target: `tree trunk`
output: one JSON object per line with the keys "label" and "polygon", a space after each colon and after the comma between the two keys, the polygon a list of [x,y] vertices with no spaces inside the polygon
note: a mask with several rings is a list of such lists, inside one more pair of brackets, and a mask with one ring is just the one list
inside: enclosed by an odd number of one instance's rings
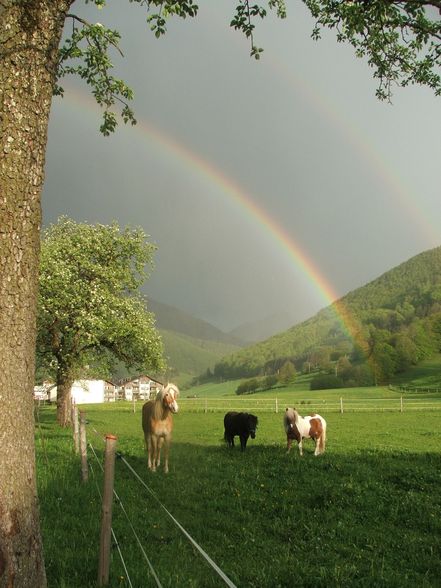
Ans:
{"label": "tree trunk", "polygon": [[74,380],[70,377],[57,376],[57,420],[60,426],[65,427],[71,424],[71,390]]}
{"label": "tree trunk", "polygon": [[42,551],[36,483],[34,434],[33,393],[35,361],[36,307],[39,256],[40,200],[43,183],[47,130],[58,49],[66,12],[71,2],[58,0],[2,0],[0,6],[0,283],[0,431],[0,588],[46,587],[46,579]]}

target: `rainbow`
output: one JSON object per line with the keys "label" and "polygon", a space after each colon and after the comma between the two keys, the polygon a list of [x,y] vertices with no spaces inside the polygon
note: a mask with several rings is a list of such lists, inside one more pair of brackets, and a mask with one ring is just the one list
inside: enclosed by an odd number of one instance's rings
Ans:
{"label": "rainbow", "polygon": [[[275,221],[264,207],[259,204],[236,182],[224,174],[214,165],[153,125],[145,119],[138,119],[137,124],[132,128],[134,132],[147,139],[164,152],[168,159],[172,158],[186,170],[190,170],[206,180],[211,185],[216,186],[227,199],[231,202],[265,234],[267,239],[269,235],[279,251],[285,253],[311,284],[325,305],[329,305],[339,297],[332,286],[322,275],[313,262],[297,243],[280,224]],[[69,87],[64,100],[75,107],[79,107],[99,114],[100,110],[91,97],[81,91]]]}
{"label": "rainbow", "polygon": [[350,125],[344,114],[340,112],[338,106],[332,103],[328,96],[325,101],[319,91],[314,89],[309,83],[294,74],[288,66],[278,59],[267,57],[270,69],[286,81],[299,94],[303,101],[314,108],[344,139],[353,149],[360,159],[372,169],[381,182],[388,190],[389,197],[393,198],[397,207],[406,211],[406,216],[412,220],[412,224],[419,235],[423,237],[426,242],[426,249],[438,246],[440,242],[440,229],[433,214],[423,208],[417,194],[412,194],[394,169],[378,151],[365,135],[354,125]]}
{"label": "rainbow", "polygon": [[[186,170],[191,170],[201,176],[210,184],[216,186],[229,201],[257,226],[266,237],[270,237],[272,242],[276,244],[276,249],[287,256],[294,265],[312,286],[314,291],[319,297],[324,306],[332,306],[346,333],[364,347],[361,337],[361,327],[357,324],[349,310],[338,296],[332,285],[328,282],[304,250],[270,214],[264,207],[259,204],[236,182],[229,178],[211,163],[157,128],[146,120],[138,120],[137,125],[133,127],[134,131],[150,141],[165,152],[167,158],[173,157],[178,165],[183,165]],[[69,88],[64,100],[76,107],[93,112],[100,112],[93,99],[83,92]]]}

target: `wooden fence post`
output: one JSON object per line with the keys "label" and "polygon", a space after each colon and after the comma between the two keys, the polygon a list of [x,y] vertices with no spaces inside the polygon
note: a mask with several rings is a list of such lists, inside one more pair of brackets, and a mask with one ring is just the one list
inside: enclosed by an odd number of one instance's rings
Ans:
{"label": "wooden fence post", "polygon": [[86,423],[86,416],[84,411],[80,411],[80,446],[81,462],[81,466],[82,478],[83,482],[88,482],[88,474],[87,451],[87,446]]}
{"label": "wooden fence post", "polygon": [[342,415],[344,411],[343,408],[343,400],[341,396],[340,399],[340,412]]}
{"label": "wooden fence post", "polygon": [[278,412],[278,400],[276,397],[275,402],[275,411],[277,415]]}
{"label": "wooden fence post", "polygon": [[204,413],[206,414],[208,412],[207,405],[207,399],[205,399]]}
{"label": "wooden fence post", "polygon": [[75,453],[78,455],[80,451],[80,444],[79,425],[79,421],[78,408],[74,402],[72,409],[73,431]]}
{"label": "wooden fence post", "polygon": [[403,412],[403,398],[401,395],[400,400],[400,412]]}
{"label": "wooden fence post", "polygon": [[109,582],[110,556],[111,540],[112,514],[114,481],[115,459],[115,453],[117,437],[113,435],[106,435],[105,457],[104,466],[104,483],[102,505],[102,512],[99,559],[98,582],[98,586],[106,586]]}

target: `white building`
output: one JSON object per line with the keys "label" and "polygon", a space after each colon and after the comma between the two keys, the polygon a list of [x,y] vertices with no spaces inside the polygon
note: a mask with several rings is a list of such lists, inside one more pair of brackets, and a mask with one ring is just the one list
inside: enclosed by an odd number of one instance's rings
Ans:
{"label": "white building", "polygon": [[[102,403],[106,401],[115,401],[116,395],[116,387],[112,384],[103,380],[76,380],[72,386],[71,391],[71,400],[77,404],[87,404]],[[57,387],[53,385],[51,386],[39,386],[34,388],[34,399],[39,400],[48,400],[55,403],[57,399]]]}
{"label": "white building", "polygon": [[79,380],[75,381],[71,389],[71,400],[77,404],[84,404],[103,403],[105,398],[105,380]]}

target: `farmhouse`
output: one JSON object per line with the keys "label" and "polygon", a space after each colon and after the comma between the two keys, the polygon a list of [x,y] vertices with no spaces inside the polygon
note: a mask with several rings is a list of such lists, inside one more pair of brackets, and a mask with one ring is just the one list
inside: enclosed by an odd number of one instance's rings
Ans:
{"label": "farmhouse", "polygon": [[121,381],[117,391],[123,399],[131,401],[134,400],[148,400],[152,395],[154,396],[158,391],[162,389],[163,384],[157,380],[147,375],[141,375],[134,378]]}
{"label": "farmhouse", "polygon": [[[117,387],[113,383],[102,380],[76,380],[71,389],[71,398],[77,404],[98,403],[102,403],[106,401],[115,401],[117,398]],[[34,399],[52,402],[56,402],[57,398],[57,386],[46,381],[43,385],[34,387]]]}

